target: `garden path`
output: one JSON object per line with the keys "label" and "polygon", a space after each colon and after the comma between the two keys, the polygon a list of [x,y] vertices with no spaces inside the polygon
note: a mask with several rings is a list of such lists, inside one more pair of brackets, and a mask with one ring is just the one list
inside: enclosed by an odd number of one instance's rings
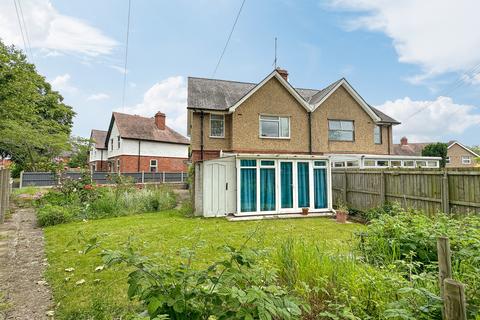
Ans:
{"label": "garden path", "polygon": [[31,319],[47,319],[54,307],[50,289],[43,276],[47,263],[44,253],[44,241],[43,230],[36,226],[36,215],[33,208],[15,208],[14,213],[0,228],[0,320],[6,319],[10,320]]}

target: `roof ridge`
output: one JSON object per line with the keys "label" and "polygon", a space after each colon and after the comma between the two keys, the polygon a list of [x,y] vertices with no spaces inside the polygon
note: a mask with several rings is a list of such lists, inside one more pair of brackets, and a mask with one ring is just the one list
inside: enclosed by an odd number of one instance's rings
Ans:
{"label": "roof ridge", "polygon": [[238,83],[254,85],[258,85],[258,83],[250,82],[241,81],[231,80],[219,79],[213,78],[199,77],[195,77],[189,76],[186,78],[191,79],[198,79],[214,81],[221,81],[225,82]]}

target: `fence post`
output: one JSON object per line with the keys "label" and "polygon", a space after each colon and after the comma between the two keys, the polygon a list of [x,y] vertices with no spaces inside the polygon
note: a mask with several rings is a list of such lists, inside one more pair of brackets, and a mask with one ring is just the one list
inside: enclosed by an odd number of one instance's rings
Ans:
{"label": "fence post", "polygon": [[465,296],[464,285],[452,279],[448,278],[444,280],[444,320],[466,320],[466,300]]}
{"label": "fence post", "polygon": [[23,186],[23,175],[24,171],[22,170],[20,173],[20,177],[19,188],[22,188]]}
{"label": "fence post", "polygon": [[385,204],[386,200],[386,192],[385,173],[383,169],[381,169],[380,182],[380,205],[382,206]]}
{"label": "fence post", "polygon": [[142,169],[141,176],[141,181],[143,185],[145,182],[144,176],[144,172]]}
{"label": "fence post", "polygon": [[184,174],[185,173],[181,172],[181,183],[185,182],[184,181]]}
{"label": "fence post", "polygon": [[347,173],[346,169],[344,169],[342,183],[343,183],[342,190],[342,196],[344,204],[347,204]]}
{"label": "fence post", "polygon": [[165,171],[163,171],[162,174],[162,183],[165,183]]}
{"label": "fence post", "polygon": [[4,169],[0,169],[0,223],[3,223],[4,221],[5,210],[4,195],[6,193],[6,189],[4,183],[5,182],[4,175],[5,170]]}
{"label": "fence post", "polygon": [[[444,281],[448,278],[452,278],[451,255],[450,246],[448,237],[442,236],[437,239],[437,245],[439,272],[439,277],[440,295],[444,302],[445,300],[445,294]],[[442,308],[442,312],[445,316],[445,304]]]}
{"label": "fence post", "polygon": [[449,196],[449,191],[448,174],[447,170],[444,170],[443,176],[442,179],[442,186],[441,190],[442,202],[442,209],[446,214],[450,213]]}

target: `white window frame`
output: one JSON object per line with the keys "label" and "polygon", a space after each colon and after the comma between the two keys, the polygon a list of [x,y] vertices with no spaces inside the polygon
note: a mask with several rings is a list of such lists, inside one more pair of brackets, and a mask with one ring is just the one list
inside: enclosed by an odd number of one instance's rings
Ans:
{"label": "white window frame", "polygon": [[450,156],[447,156],[445,160],[446,162],[446,164],[450,164],[451,160]]}
{"label": "white window frame", "polygon": [[[212,138],[225,138],[225,115],[223,114],[210,113],[210,133],[209,137]],[[222,134],[220,135],[213,135],[212,130],[212,122],[214,121],[221,121],[222,125]],[[213,119],[214,116],[219,116],[223,118],[221,119]]]}
{"label": "white window frame", "polygon": [[[374,143],[378,145],[381,145],[382,143],[382,127],[379,125],[375,125],[374,128]],[[377,136],[379,140],[377,142]],[[378,133],[376,132],[377,130],[378,128]]]}
{"label": "white window frame", "polygon": [[[154,173],[158,172],[158,160],[156,159],[150,159],[149,166],[149,172],[156,172]],[[155,171],[152,171],[152,168],[155,168]],[[154,161],[155,165],[152,165],[152,164]]]}
{"label": "white window frame", "polygon": [[[328,119],[328,139],[329,141],[338,142],[354,142],[355,140],[355,122],[352,120],[329,119]],[[352,139],[332,139],[330,136],[330,132],[333,131],[352,132]],[[351,122],[352,126],[352,130],[343,129],[342,123],[344,122]],[[336,122],[340,123],[340,129],[330,129],[330,126],[331,122]]]}
{"label": "white window frame", "polygon": [[[268,115],[270,114],[260,114],[259,117],[259,137],[263,139],[290,139],[291,135],[291,129],[290,116]],[[263,136],[262,129],[262,123],[263,121],[272,122],[278,122],[278,128],[279,132],[278,133],[278,137],[272,136]],[[282,134],[281,119],[287,119],[288,127],[288,136],[285,137],[280,135]],[[272,119],[262,119],[262,117],[272,117],[270,118],[276,117],[277,119],[276,120]]]}
{"label": "white window frame", "polygon": [[120,149],[121,143],[121,137],[119,136],[117,136],[117,149]]}
{"label": "white window frame", "polygon": [[462,165],[470,165],[472,162],[472,160],[471,156],[463,156],[461,157]]}
{"label": "white window frame", "polygon": [[111,145],[110,143],[111,147],[111,149],[110,147],[111,151],[113,151],[114,145],[113,138],[110,139]]}

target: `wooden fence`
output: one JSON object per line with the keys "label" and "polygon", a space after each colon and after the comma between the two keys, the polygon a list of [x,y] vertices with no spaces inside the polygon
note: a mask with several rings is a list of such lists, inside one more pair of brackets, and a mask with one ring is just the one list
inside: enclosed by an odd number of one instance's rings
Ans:
{"label": "wooden fence", "polygon": [[9,207],[9,201],[11,189],[10,180],[10,171],[7,169],[0,169],[0,224],[4,222],[5,216],[6,213]]}
{"label": "wooden fence", "polygon": [[435,213],[439,212],[454,213],[480,212],[480,170],[444,169],[409,169],[333,169],[332,176],[333,204],[341,200],[354,209],[365,210],[381,205],[386,202],[398,202],[402,207],[420,209],[428,213]]}

